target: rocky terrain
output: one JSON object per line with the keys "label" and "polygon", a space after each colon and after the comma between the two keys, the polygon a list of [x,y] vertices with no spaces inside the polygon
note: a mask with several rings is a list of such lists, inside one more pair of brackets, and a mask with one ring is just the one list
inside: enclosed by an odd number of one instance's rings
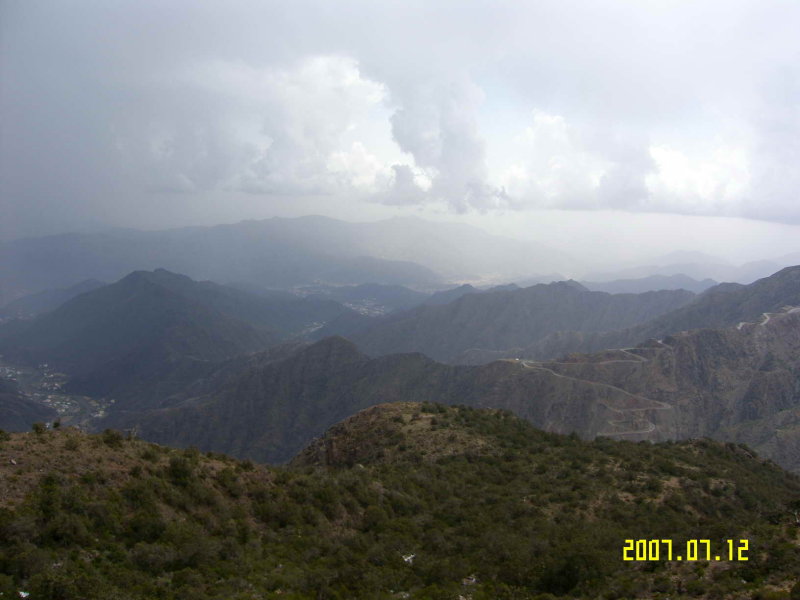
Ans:
{"label": "rocky terrain", "polygon": [[784,428],[780,445],[776,439],[764,437],[767,422],[779,418],[788,424],[797,406],[797,374],[800,370],[800,311],[789,309],[780,313],[769,313],[756,322],[725,329],[686,332],[626,349],[565,357],[562,361],[539,362],[511,359],[474,367],[443,365],[418,354],[396,355],[372,359],[359,352],[353,344],[341,338],[329,338],[299,350],[282,360],[251,361],[246,368],[231,371],[223,381],[170,398],[169,407],[148,411],[114,412],[102,425],[128,429],[134,427],[145,437],[157,442],[225,452],[266,462],[285,461],[325,428],[359,410],[382,402],[425,401],[509,410],[544,430],[577,434],[589,439],[597,436],[654,441],[708,436],[751,443],[758,451],[777,460],[788,469],[800,470],[800,454],[790,450],[790,437]]}
{"label": "rocky terrain", "polygon": [[529,345],[555,332],[570,330],[588,333],[622,329],[647,321],[685,305],[695,297],[693,293],[683,290],[668,290],[638,294],[608,294],[604,292],[591,292],[576,282],[569,281],[535,285],[527,288],[480,293],[465,293],[449,303],[423,306],[387,317],[347,336],[367,353],[374,356],[402,352],[420,352],[442,362],[456,362],[465,351],[472,349],[495,351]]}
{"label": "rocky terrain", "polygon": [[710,288],[683,306],[647,321],[624,329],[600,331],[594,330],[581,331],[575,327],[562,329],[548,334],[532,342],[500,350],[477,346],[467,349],[453,360],[460,364],[479,364],[502,358],[522,357],[537,360],[551,359],[573,352],[594,352],[608,348],[621,348],[636,345],[652,338],[658,339],[682,331],[700,328],[721,328],[734,326],[741,322],[758,320],[764,313],[780,311],[783,306],[800,306],[800,265],[786,268],[751,284],[723,283]]}

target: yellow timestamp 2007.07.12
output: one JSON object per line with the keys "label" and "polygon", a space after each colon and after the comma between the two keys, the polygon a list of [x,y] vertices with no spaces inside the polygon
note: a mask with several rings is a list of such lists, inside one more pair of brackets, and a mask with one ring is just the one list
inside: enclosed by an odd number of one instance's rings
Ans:
{"label": "yellow timestamp 2007.07.12", "polygon": [[724,541],[722,551],[712,553],[712,545],[709,539],[689,539],[683,544],[673,544],[672,539],[626,539],[622,551],[623,561],[746,561],[749,548],[749,541],[745,539],[734,540],[730,539]]}

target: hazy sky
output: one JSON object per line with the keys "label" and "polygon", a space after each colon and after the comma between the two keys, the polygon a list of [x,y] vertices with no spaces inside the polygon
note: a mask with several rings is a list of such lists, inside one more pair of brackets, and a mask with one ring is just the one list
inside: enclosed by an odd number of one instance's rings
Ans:
{"label": "hazy sky", "polygon": [[446,1],[115,1],[1,0],[0,233],[4,238],[112,226],[156,228],[316,213],[360,221],[405,213],[480,224],[490,230],[588,249],[600,242],[623,249],[646,240],[646,249],[695,248],[744,257],[800,251],[800,2],[763,0],[665,1],[658,0]]}

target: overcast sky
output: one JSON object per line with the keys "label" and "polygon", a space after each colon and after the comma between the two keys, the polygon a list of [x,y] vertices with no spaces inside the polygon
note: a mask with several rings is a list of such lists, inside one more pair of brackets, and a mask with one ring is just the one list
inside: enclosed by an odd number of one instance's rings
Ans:
{"label": "overcast sky", "polygon": [[478,224],[490,230],[590,250],[592,244],[646,243],[648,251],[682,247],[757,258],[800,249],[800,2],[763,0],[665,1],[660,0],[440,1],[113,1],[1,0],[1,234],[5,238],[114,226],[156,228],[316,213],[360,221],[406,213]]}

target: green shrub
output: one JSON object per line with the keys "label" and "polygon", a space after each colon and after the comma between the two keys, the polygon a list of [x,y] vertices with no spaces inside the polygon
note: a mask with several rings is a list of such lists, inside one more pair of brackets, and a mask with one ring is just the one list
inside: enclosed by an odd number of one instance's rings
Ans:
{"label": "green shrub", "polygon": [[119,431],[110,429],[105,429],[102,434],[102,439],[103,443],[110,447],[115,448],[120,448],[122,445],[124,440],[123,435]]}

